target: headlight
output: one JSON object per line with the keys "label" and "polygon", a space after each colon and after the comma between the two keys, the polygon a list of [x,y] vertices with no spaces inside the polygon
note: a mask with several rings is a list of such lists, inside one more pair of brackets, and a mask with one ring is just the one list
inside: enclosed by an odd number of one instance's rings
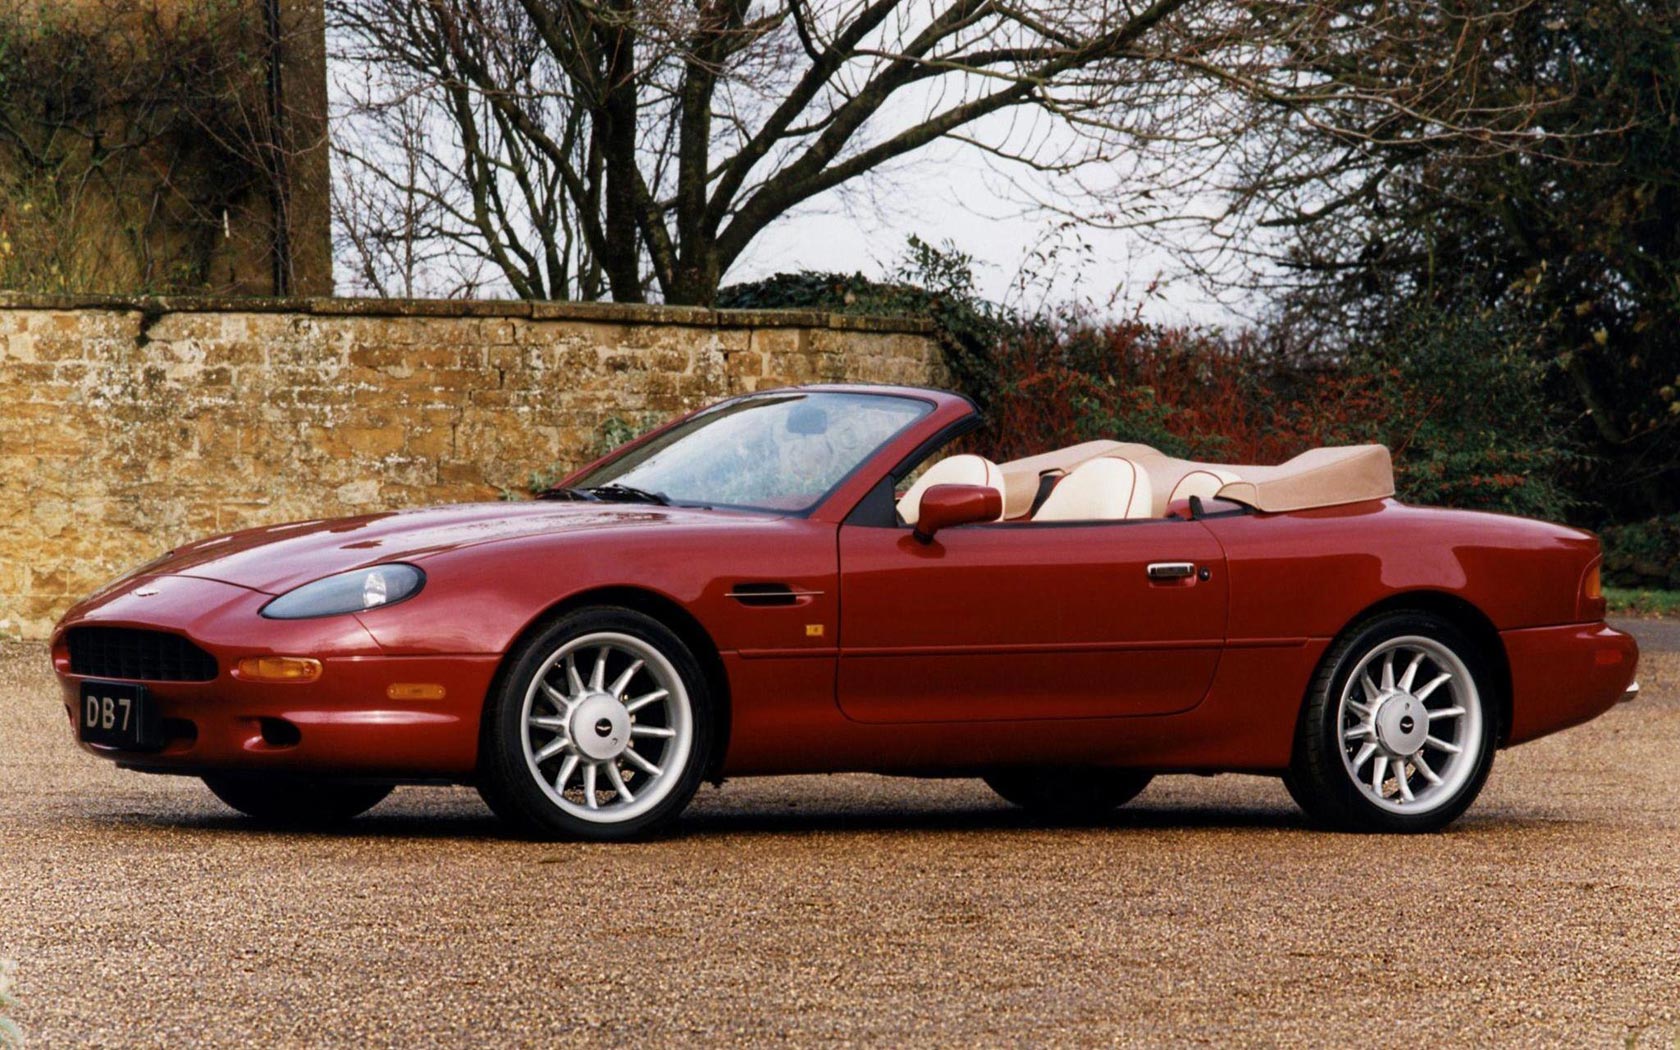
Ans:
{"label": "headlight", "polygon": [[425,574],[416,567],[404,564],[390,564],[333,575],[304,585],[274,599],[260,610],[264,618],[287,620],[315,618],[359,612],[404,601],[418,593],[425,583]]}

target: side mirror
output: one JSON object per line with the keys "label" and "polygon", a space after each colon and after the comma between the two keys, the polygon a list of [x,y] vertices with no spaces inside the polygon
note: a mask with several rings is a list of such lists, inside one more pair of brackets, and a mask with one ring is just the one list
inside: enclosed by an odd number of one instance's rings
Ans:
{"label": "side mirror", "polygon": [[930,543],[938,530],[967,524],[994,521],[1002,517],[1003,507],[1002,496],[997,489],[986,486],[955,484],[931,485],[921,496],[914,533],[915,538],[923,543]]}

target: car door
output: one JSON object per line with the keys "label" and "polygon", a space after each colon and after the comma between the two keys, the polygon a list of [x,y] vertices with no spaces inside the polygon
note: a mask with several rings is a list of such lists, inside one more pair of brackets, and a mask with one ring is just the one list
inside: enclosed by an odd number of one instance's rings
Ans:
{"label": "car door", "polygon": [[849,524],[840,528],[841,606],[837,691],[841,709],[854,720],[879,723],[1086,718],[1164,714],[1193,708],[1208,692],[1224,643],[1228,592],[1222,548],[1200,522],[1156,519],[1124,522],[991,524],[946,529],[924,545],[906,528]]}

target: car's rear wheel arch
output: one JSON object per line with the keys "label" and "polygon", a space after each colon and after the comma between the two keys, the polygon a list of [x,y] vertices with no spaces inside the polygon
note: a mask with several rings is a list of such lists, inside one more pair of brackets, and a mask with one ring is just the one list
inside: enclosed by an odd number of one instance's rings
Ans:
{"label": "car's rear wheel arch", "polygon": [[704,772],[707,779],[718,779],[727,749],[731,726],[731,706],[728,678],[717,647],[703,625],[678,603],[668,597],[646,589],[627,586],[600,588],[575,594],[555,604],[532,619],[519,634],[507,644],[501,664],[484,700],[486,708],[499,693],[515,654],[528,639],[542,632],[558,620],[578,610],[589,608],[619,608],[633,610],[656,620],[679,637],[698,661],[713,699],[713,731],[715,740],[710,767]]}
{"label": "car's rear wheel arch", "polygon": [[[1349,619],[1328,648],[1324,659],[1328,660],[1337,647],[1336,643],[1358,630],[1373,617],[1395,612],[1420,612],[1437,616],[1449,623],[1471,641],[1485,662],[1484,669],[1489,678],[1490,708],[1495,720],[1494,740],[1501,747],[1507,739],[1511,722],[1512,682],[1508,657],[1497,627],[1477,606],[1462,597],[1442,591],[1417,590],[1399,593],[1365,608]],[[1304,694],[1297,719],[1305,715],[1307,698]]]}

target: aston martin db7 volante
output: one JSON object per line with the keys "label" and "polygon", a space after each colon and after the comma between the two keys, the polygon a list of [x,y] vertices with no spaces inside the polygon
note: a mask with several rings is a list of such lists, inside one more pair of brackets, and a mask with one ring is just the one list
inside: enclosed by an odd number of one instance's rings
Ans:
{"label": "aston martin db7 volante", "polygon": [[705,778],[844,771],[983,778],[1007,801],[1049,815],[1098,816],[1136,796],[1156,774],[1238,771],[1277,775],[1318,823],[1369,831],[1436,830],[1462,814],[1485,784],[1496,752],[1591,719],[1635,692],[1636,644],[1604,623],[1599,544],[1589,532],[1511,517],[1397,503],[1389,454],[1380,446],[1321,448],[1269,467],[1185,462],[1143,445],[1098,440],[1002,464],[951,447],[979,422],[974,405],[954,393],[880,386],[815,386],[745,394],[678,419],[580,470],[538,501],[452,506],[263,527],[181,546],[70,609],[51,640],[70,726],[87,752],[136,770],[197,776],[234,809],[274,821],[346,819],[376,804],[398,783],[472,783],[498,815],[526,833],[616,840],[674,821]]}

